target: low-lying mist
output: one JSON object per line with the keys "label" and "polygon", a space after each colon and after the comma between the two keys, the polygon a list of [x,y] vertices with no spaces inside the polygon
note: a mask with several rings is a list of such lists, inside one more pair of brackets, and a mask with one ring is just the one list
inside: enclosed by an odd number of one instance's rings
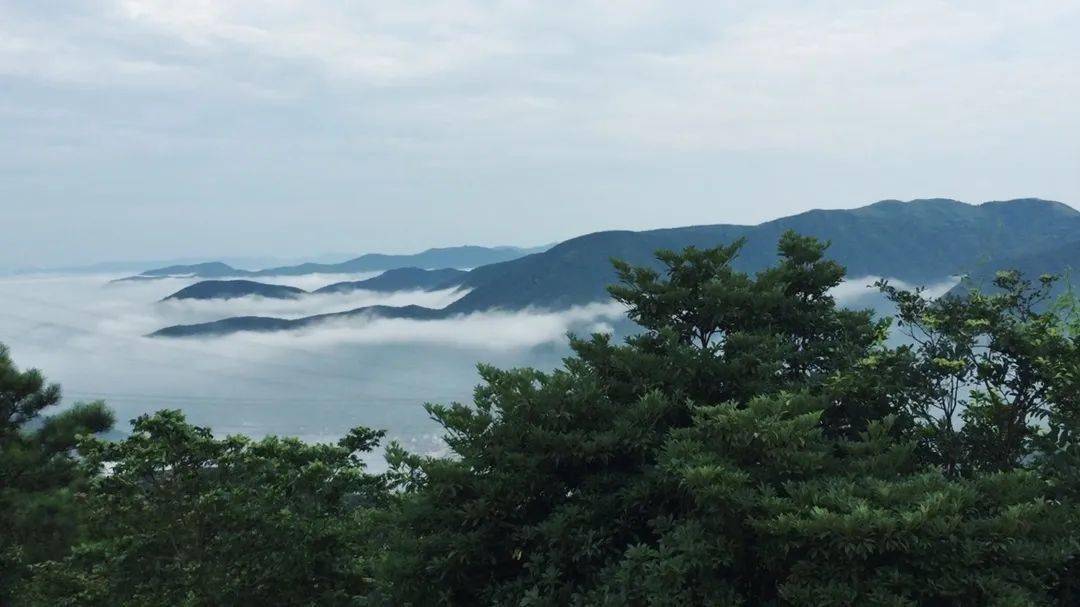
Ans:
{"label": "low-lying mist", "polygon": [[[191,278],[109,283],[116,276],[20,276],[0,278],[0,342],[7,344],[20,367],[36,367],[64,387],[65,403],[103,398],[118,412],[118,430],[127,430],[127,419],[161,408],[180,408],[196,423],[210,426],[219,433],[296,435],[306,440],[335,440],[355,424],[387,429],[390,437],[421,453],[438,453],[443,448],[438,429],[421,407],[424,402],[468,401],[477,381],[476,362],[506,367],[533,366],[551,370],[568,353],[565,333],[610,332],[622,323],[624,309],[616,303],[597,303],[559,311],[494,311],[432,321],[367,318],[337,320],[290,332],[248,333],[193,339],[151,339],[143,336],[163,326],[220,319],[227,316],[259,315],[295,318],[377,304],[443,307],[464,293],[453,291],[377,293],[364,291],[281,300],[252,297],[221,301],[160,301],[163,297],[197,281]],[[868,287],[873,277],[849,281],[834,290],[839,301],[849,306],[888,310],[880,295]],[[307,276],[265,280],[312,289],[337,281],[362,279],[368,276]],[[947,291],[956,281],[945,281],[928,289],[936,295]],[[373,455],[373,465],[382,466],[381,454]]]}
{"label": "low-lying mist", "polygon": [[[436,452],[442,447],[436,428],[421,407],[424,402],[468,401],[477,379],[475,363],[553,368],[566,353],[565,333],[610,330],[606,324],[622,317],[619,306],[596,304],[559,312],[488,313],[435,321],[360,319],[323,324],[300,331],[267,334],[249,333],[202,339],[151,339],[142,336],[166,325],[214,320],[235,315],[298,317],[378,304],[442,307],[463,294],[455,291],[377,293],[362,291],[279,300],[253,297],[219,301],[159,301],[164,297],[195,282],[195,278],[109,283],[116,276],[23,276],[0,278],[0,297],[6,304],[0,314],[0,341],[8,345],[20,367],[39,367],[51,381],[62,383],[66,403],[103,398],[117,411],[121,431],[135,415],[163,408],[182,408],[193,421],[223,433],[296,435],[307,440],[334,440],[355,424],[386,428],[392,437],[420,452]],[[266,281],[312,288],[344,280],[358,280],[369,276],[292,277]]]}

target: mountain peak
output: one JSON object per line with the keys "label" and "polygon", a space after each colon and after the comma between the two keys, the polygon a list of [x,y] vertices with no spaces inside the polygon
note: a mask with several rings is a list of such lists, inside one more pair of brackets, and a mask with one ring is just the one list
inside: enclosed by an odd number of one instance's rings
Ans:
{"label": "mountain peak", "polygon": [[1040,210],[1053,212],[1072,217],[1080,216],[1080,210],[1061,202],[1051,200],[1036,198],[1022,198],[999,201],[990,201],[982,203],[978,206],[982,208],[993,209],[1014,209],[1018,211],[1035,210]]}

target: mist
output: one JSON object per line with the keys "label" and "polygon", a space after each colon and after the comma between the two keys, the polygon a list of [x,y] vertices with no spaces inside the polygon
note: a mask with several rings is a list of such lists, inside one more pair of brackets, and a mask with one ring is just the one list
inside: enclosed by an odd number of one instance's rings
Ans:
{"label": "mist", "polygon": [[[20,368],[39,367],[50,381],[62,384],[65,404],[103,398],[117,413],[119,430],[124,431],[134,416],[164,408],[181,408],[192,422],[212,427],[217,434],[292,435],[311,441],[335,440],[356,424],[387,429],[391,438],[420,453],[441,453],[440,433],[421,406],[426,402],[469,401],[477,380],[476,363],[554,368],[567,352],[565,333],[609,330],[623,310],[614,304],[594,304],[556,313],[540,311],[484,313],[437,321],[357,319],[322,324],[300,331],[273,333],[242,333],[223,337],[173,340],[143,337],[160,327],[251,314],[293,318],[378,304],[442,307],[463,295],[464,291],[367,292],[305,296],[292,301],[250,297],[221,301],[159,301],[197,279],[111,282],[117,275],[71,276],[40,275],[0,278],[0,296],[6,304],[0,315],[0,342],[7,344]],[[271,277],[265,281],[314,289],[337,281],[366,279],[369,275]],[[381,452],[372,455],[373,465],[381,465]]]}
{"label": "mist", "polygon": [[[356,424],[386,429],[390,437],[416,452],[439,455],[445,449],[437,425],[429,419],[422,405],[426,402],[468,402],[478,379],[477,362],[504,367],[532,366],[550,371],[569,353],[566,333],[612,332],[624,323],[624,308],[615,302],[590,304],[556,312],[541,310],[484,312],[437,320],[355,318],[335,320],[292,331],[181,339],[152,339],[144,336],[166,325],[210,321],[234,315],[263,315],[295,318],[377,304],[443,307],[465,293],[453,290],[382,293],[359,291],[345,294],[309,295],[292,301],[250,297],[221,301],[159,301],[198,279],[172,279],[110,283],[114,275],[37,276],[0,277],[0,297],[6,304],[0,315],[0,342],[8,345],[18,366],[40,368],[49,380],[62,384],[65,404],[102,398],[117,412],[119,432],[125,431],[131,418],[163,408],[181,408],[193,423],[212,427],[217,434],[290,435],[310,441],[334,441]],[[871,285],[878,277],[865,277],[844,282],[833,293],[841,304],[887,312],[889,306]],[[371,275],[333,275],[267,278],[267,282],[313,289],[336,281],[364,279]],[[942,294],[956,282],[952,279],[928,287],[930,295]],[[375,469],[384,466],[381,451],[368,458]]]}

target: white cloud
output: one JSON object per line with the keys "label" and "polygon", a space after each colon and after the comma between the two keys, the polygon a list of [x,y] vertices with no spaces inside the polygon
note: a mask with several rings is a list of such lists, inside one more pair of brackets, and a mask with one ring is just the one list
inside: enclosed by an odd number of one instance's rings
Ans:
{"label": "white cloud", "polygon": [[[468,401],[477,379],[475,363],[553,368],[566,352],[565,333],[570,329],[583,330],[621,315],[619,306],[600,304],[559,312],[487,313],[429,322],[362,318],[324,323],[305,330],[266,334],[244,333],[209,339],[152,339],[143,335],[170,323],[210,320],[226,315],[336,311],[373,303],[436,303],[431,293],[351,294],[289,303],[248,298],[223,302],[157,303],[160,298],[191,280],[171,280],[107,284],[104,276],[0,276],[0,342],[9,346],[18,365],[41,368],[50,380],[60,382],[69,401],[103,398],[118,412],[121,430],[133,416],[162,408],[182,408],[195,423],[209,425],[221,433],[296,435],[308,440],[336,439],[354,424],[384,428],[416,451],[435,453],[443,448],[439,430],[422,409],[423,402]],[[377,453],[371,459],[376,466],[383,466]]]}
{"label": "white cloud", "polygon": [[[874,299],[880,299],[880,293],[873,285],[884,277],[877,276],[863,276],[844,280],[841,284],[830,291],[830,293],[840,305],[853,306],[864,305],[867,300]],[[942,296],[959,283],[959,277],[953,277],[925,285],[914,284],[895,279],[888,279],[889,284],[901,290],[914,290],[920,287],[925,288],[924,293],[927,297],[934,298]]]}
{"label": "white cloud", "polygon": [[687,49],[646,54],[637,62],[638,78],[615,97],[597,125],[606,135],[668,147],[755,149],[771,148],[863,154],[872,150],[907,150],[913,145],[931,146],[936,151],[958,148],[972,150],[1033,129],[1055,128],[1063,122],[1078,124],[1078,114],[1060,104],[1060,95],[1074,96],[1080,92],[1080,50],[1065,24],[1080,21],[1080,7],[1076,3],[1042,2],[1033,5],[992,2],[969,4],[931,0],[900,3],[806,3],[769,10],[770,2],[737,24],[719,28],[705,44]]}
{"label": "white cloud", "polygon": [[[1045,126],[1061,119],[1076,124],[1076,113],[1056,100],[1080,92],[1080,49],[1072,35],[1080,13],[1076,2],[951,2],[940,0],[869,4],[763,2],[748,10],[721,3],[582,3],[574,7],[452,0],[418,5],[366,1],[347,5],[318,1],[121,0],[101,3],[97,11],[53,20],[27,18],[27,12],[9,11],[0,31],[0,69],[17,75],[80,83],[121,81],[133,86],[226,86],[306,96],[323,87],[361,94],[356,86],[391,87],[402,120],[430,121],[426,108],[475,124],[509,111],[526,120],[538,111],[556,111],[564,129],[585,128],[600,137],[649,145],[733,149],[856,147],[876,146],[887,132],[892,144],[927,142],[947,129],[953,134],[938,145],[976,145],[988,138],[1016,133],[1008,116],[1018,111]],[[318,73],[321,84],[303,82]]]}
{"label": "white cloud", "polygon": [[[625,307],[616,303],[595,303],[560,311],[530,310],[511,312],[500,311],[482,312],[436,320],[361,318],[327,321],[302,330],[273,333],[241,333],[224,340],[263,345],[300,344],[321,347],[338,344],[409,344],[421,347],[427,344],[483,349],[497,352],[564,342],[568,331],[574,328],[589,330],[597,326],[611,330],[601,322],[625,317]],[[210,338],[216,344],[221,344],[222,338]]]}
{"label": "white cloud", "polygon": [[[10,219],[21,227],[1,255],[7,265],[27,256],[166,257],[260,253],[272,242],[290,256],[311,255],[313,247],[400,251],[467,242],[535,244],[606,228],[650,228],[692,223],[759,221],[811,207],[851,206],[884,198],[948,196],[973,201],[1035,195],[1075,202],[1080,196],[1077,98],[1080,94],[1080,1],[933,0],[866,3],[777,0],[758,2],[580,2],[569,4],[451,0],[420,3],[265,0],[97,0],[93,2],[0,3],[0,173],[0,197],[20,202]],[[44,252],[35,248],[56,222],[72,236]]]}
{"label": "white cloud", "polygon": [[355,3],[346,8],[333,3],[276,1],[240,2],[130,0],[122,3],[122,12],[133,25],[150,28],[164,36],[172,36],[191,46],[213,52],[232,53],[245,52],[276,60],[311,61],[331,77],[356,78],[371,84],[393,84],[466,68],[487,58],[508,52],[512,47],[508,41],[500,39],[491,15],[477,5],[465,2],[437,3],[421,9],[382,3]]}

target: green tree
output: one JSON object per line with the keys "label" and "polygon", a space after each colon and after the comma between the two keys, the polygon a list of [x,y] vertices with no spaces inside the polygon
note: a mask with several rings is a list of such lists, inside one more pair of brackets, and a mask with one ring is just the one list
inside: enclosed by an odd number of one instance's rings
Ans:
{"label": "green tree", "polygon": [[600,375],[618,399],[633,398],[658,389],[671,396],[699,403],[744,402],[755,396],[793,389],[812,391],[835,403],[825,421],[831,433],[858,435],[869,421],[890,413],[886,405],[865,400],[856,403],[844,397],[866,386],[836,381],[838,375],[863,363],[873,354],[885,362],[892,354],[882,347],[890,322],[873,319],[871,312],[840,308],[830,293],[844,279],[844,268],[825,257],[828,244],[788,231],[779,239],[777,264],[752,276],[731,268],[743,241],[703,251],[692,247],[680,253],[661,251],[656,254],[664,268],[662,272],[614,261],[621,283],[608,289],[614,298],[628,306],[628,316],[644,329],[643,334],[629,338],[625,346],[614,345],[607,337],[595,336],[590,340],[571,340],[579,361],[571,361]]}
{"label": "green tree", "polygon": [[934,470],[921,470],[914,455],[915,445],[896,441],[888,419],[874,423],[859,440],[829,440],[822,430],[818,400],[793,395],[753,399],[745,408],[733,404],[697,407],[693,425],[671,432],[659,463],[684,497],[683,508],[653,522],[659,537],[630,546],[578,603],[592,605],[763,605],[839,606],[862,605],[1035,605],[1048,603],[1061,572],[1077,552],[1076,535],[1066,531],[1074,521],[1074,510],[1045,498],[1045,485],[1037,475],[1026,472],[1001,473],[970,480],[953,480]]}
{"label": "green tree", "polygon": [[256,441],[238,435],[216,440],[208,429],[188,424],[179,411],[163,411],[134,419],[132,435],[119,443],[88,439],[79,444],[85,469],[95,476],[87,490],[84,513],[88,536],[67,558],[34,566],[33,580],[25,590],[23,602],[35,605],[123,606],[168,605],[352,605],[366,593],[368,566],[363,556],[365,512],[386,500],[382,478],[367,474],[358,455],[373,448],[383,433],[357,427],[337,444],[306,444],[298,440],[271,437]]}
{"label": "green tree", "polygon": [[[971,417],[955,467],[944,466],[929,410],[946,399],[945,354],[974,351],[964,382],[977,377],[989,408],[1023,395],[1027,422],[1039,411],[1064,410],[1052,404],[1066,385],[1050,375],[1050,367],[1076,367],[1055,337],[1050,317],[1032,317],[1028,299],[980,297],[938,301],[894,291],[904,327],[925,316],[906,310],[946,310],[957,332],[936,351],[922,346],[884,347],[888,323],[838,308],[829,294],[842,278],[843,269],[824,259],[825,244],[788,233],[780,240],[778,264],[752,277],[731,268],[740,243],[714,249],[658,253],[663,271],[615,263],[622,283],[610,290],[644,331],[618,346],[607,336],[571,340],[575,353],[555,372],[485,368],[472,405],[428,406],[445,430],[453,459],[423,458],[391,448],[392,477],[403,492],[381,527],[377,575],[385,601],[397,605],[1031,605],[1068,602],[1078,543],[1077,513],[1062,477],[1035,466],[1033,426],[1016,439],[991,423]],[[1057,462],[1066,469],[1078,450],[1060,449]],[[1032,456],[1031,470],[1017,469],[1017,452]],[[1016,379],[1038,376],[1045,390]],[[980,359],[985,344],[993,354]]]}
{"label": "green tree", "polygon": [[[6,545],[8,559],[30,574],[15,602],[30,605],[557,605],[972,606],[1075,605],[1080,597],[1080,328],[1075,298],[1050,306],[1051,276],[1033,286],[1014,273],[1000,274],[994,291],[937,298],[878,284],[897,307],[897,324],[911,342],[893,349],[884,343],[891,324],[866,312],[840,309],[830,294],[843,278],[843,268],[825,258],[827,244],[787,232],[780,240],[776,265],[751,276],[731,267],[742,245],[658,253],[661,270],[615,263],[621,282],[610,291],[643,330],[619,345],[606,335],[570,339],[574,354],[555,372],[484,367],[472,404],[426,405],[445,430],[452,457],[420,457],[391,444],[387,475],[367,475],[360,459],[383,435],[360,427],[336,445],[310,445],[291,439],[216,438],[174,410],[137,418],[130,438],[117,443],[83,437],[76,461],[69,451],[97,405],[29,429],[27,416],[59,399],[36,373],[4,372],[10,424],[0,437],[15,480],[45,478],[45,494],[64,497],[71,527],[46,555],[26,557],[45,527],[1,511],[0,521],[25,535]],[[4,494],[5,503],[27,503],[28,486]]]}
{"label": "green tree", "polygon": [[1078,410],[1075,375],[1080,363],[1080,346],[1048,299],[1056,277],[1042,276],[1036,285],[1013,272],[999,272],[990,293],[973,291],[965,295],[930,299],[921,290],[905,291],[882,282],[880,288],[897,307],[898,324],[914,344],[914,382],[920,382],[904,409],[918,422],[924,448],[932,461],[951,475],[1007,470],[1032,462],[1041,448],[1039,437],[1051,421],[1062,432],[1061,420]]}
{"label": "green tree", "polygon": [[712,249],[657,253],[664,272],[615,262],[622,283],[610,290],[645,331],[616,346],[607,335],[571,341],[576,356],[566,359],[565,368],[548,374],[529,369],[502,371],[483,366],[474,405],[428,405],[429,412],[445,427],[454,459],[422,458],[391,450],[394,477],[405,492],[388,528],[394,530],[379,570],[397,604],[515,604],[540,597],[553,604],[568,603],[598,584],[611,562],[632,546],[658,540],[658,522],[688,509],[691,498],[659,460],[670,432],[693,425],[696,407],[728,402],[743,406],[757,396],[795,391],[831,413],[822,430],[829,436],[856,435],[889,411],[862,407],[844,397],[869,388],[870,383],[836,379],[880,351],[887,324],[871,320],[870,313],[840,310],[828,292],[842,280],[843,268],[823,258],[826,244],[789,233],[780,240],[778,265],[751,277],[730,267],[742,243]]}
{"label": "green tree", "polygon": [[0,344],[0,573],[0,604],[7,604],[11,599],[12,588],[24,575],[29,564],[63,556],[78,535],[73,495],[84,479],[71,455],[79,436],[107,430],[113,423],[112,415],[101,403],[81,404],[50,416],[43,416],[46,409],[58,406],[61,399],[60,387],[48,384],[38,370],[20,371],[14,364],[6,347]]}

